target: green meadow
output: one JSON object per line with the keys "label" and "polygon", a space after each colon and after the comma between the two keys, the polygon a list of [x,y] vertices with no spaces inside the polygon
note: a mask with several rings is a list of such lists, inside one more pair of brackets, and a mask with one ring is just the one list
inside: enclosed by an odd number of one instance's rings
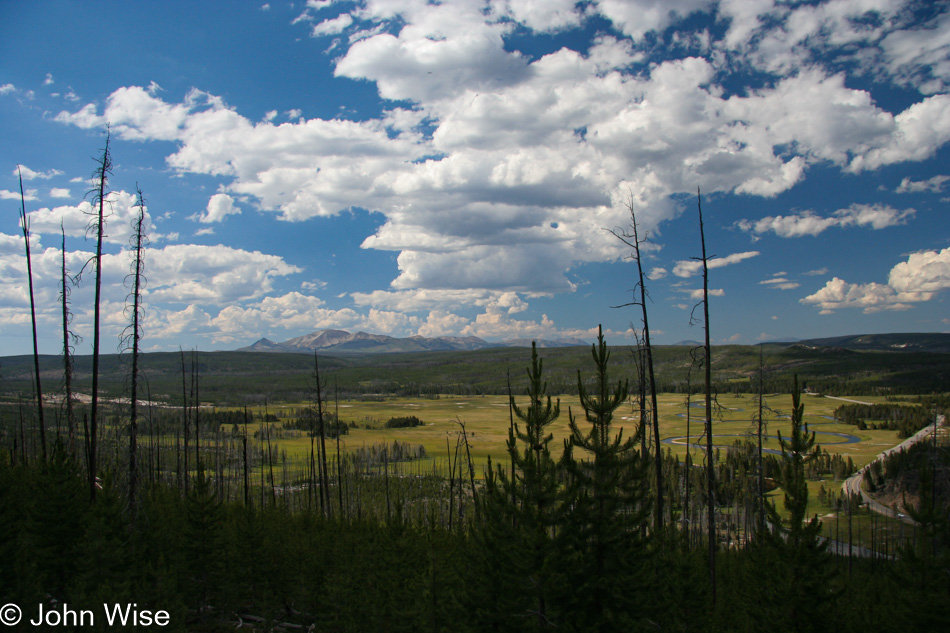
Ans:
{"label": "green meadow", "polygon": [[[346,453],[380,444],[403,442],[424,448],[427,457],[414,467],[421,471],[446,472],[458,449],[458,459],[464,459],[464,446],[458,443],[463,423],[477,477],[482,477],[490,456],[495,463],[506,459],[506,444],[510,422],[508,396],[447,396],[435,398],[388,398],[376,400],[344,400],[326,405],[329,413],[338,412],[340,419],[350,425],[349,433],[340,437],[340,451]],[[804,396],[805,421],[816,434],[816,442],[824,451],[851,459],[858,468],[870,462],[882,451],[900,443],[897,432],[884,430],[859,430],[856,426],[833,422],[834,409],[849,401],[884,403],[884,396],[862,396],[842,399],[819,396]],[[660,416],[660,435],[664,448],[684,462],[688,450],[694,464],[701,464],[705,450],[703,395],[693,395],[688,409],[685,394],[659,394],[658,401]],[[713,406],[714,448],[723,452],[737,441],[757,442],[758,396],[753,394],[726,394],[718,397]],[[309,405],[300,403],[268,407],[267,412],[278,417],[279,423],[271,423],[271,441],[287,454],[290,472],[305,473],[309,459],[310,441],[305,432],[275,431],[282,423],[290,421],[294,410]],[[763,449],[780,453],[779,434],[788,437],[790,426],[788,416],[791,406],[791,394],[770,394],[763,400],[764,414]],[[560,396],[561,417],[550,426],[557,454],[569,434],[568,415],[583,416],[577,396]],[[839,494],[841,483],[827,476],[822,479],[809,481],[809,514],[823,516],[833,512],[833,508],[821,504],[817,498],[820,487]],[[627,402],[614,426],[626,436],[636,432],[639,415],[633,402]],[[410,428],[386,428],[384,423],[391,418],[411,415],[421,418],[423,425]],[[334,461],[337,449],[336,440],[328,438],[326,442],[328,458]],[[249,436],[267,425],[257,422],[248,426]],[[781,510],[781,490],[770,495]],[[526,398],[515,396],[516,404],[527,406]],[[584,420],[577,421],[584,430]]]}

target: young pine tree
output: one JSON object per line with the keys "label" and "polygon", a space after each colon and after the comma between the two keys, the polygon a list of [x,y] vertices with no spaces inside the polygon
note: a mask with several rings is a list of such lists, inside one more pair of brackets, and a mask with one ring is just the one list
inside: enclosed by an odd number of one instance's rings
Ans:
{"label": "young pine tree", "polygon": [[613,427],[613,413],[626,402],[630,389],[625,381],[611,385],[608,375],[609,353],[601,330],[596,345],[591,347],[596,374],[592,390],[588,390],[578,371],[578,392],[587,425],[582,426],[571,412],[569,420],[570,436],[566,441],[563,462],[567,476],[564,528],[559,538],[569,590],[562,603],[566,612],[563,619],[567,629],[589,631],[631,631],[646,628],[649,606],[646,596],[647,580],[646,566],[647,544],[640,527],[649,518],[650,504],[644,493],[641,483],[646,476],[636,433],[624,438],[623,430]]}
{"label": "young pine tree", "polygon": [[827,542],[820,539],[821,522],[816,517],[806,520],[808,493],[805,465],[818,455],[814,432],[809,433],[803,419],[804,410],[796,376],[793,383],[791,425],[791,431],[788,439],[778,433],[782,456],[778,481],[784,492],[784,506],[789,515],[784,524],[775,506],[771,504],[768,509],[769,520],[774,532],[763,549],[758,551],[759,561],[766,569],[760,570],[764,579],[763,587],[772,587],[771,595],[777,610],[772,616],[781,623],[780,629],[791,631],[812,631],[824,628],[833,614],[833,605],[838,593],[835,580],[835,569],[826,551]]}
{"label": "young pine tree", "polygon": [[472,567],[485,571],[480,580],[485,595],[496,601],[491,610],[475,615],[484,630],[540,630],[557,626],[557,559],[560,555],[554,536],[560,517],[559,466],[552,456],[550,446],[553,436],[548,428],[560,415],[560,403],[546,394],[542,363],[533,344],[527,391],[528,405],[522,409],[510,396],[510,406],[516,421],[510,427],[507,448],[510,459],[510,470],[499,466],[487,475],[479,526],[476,532],[476,560]]}

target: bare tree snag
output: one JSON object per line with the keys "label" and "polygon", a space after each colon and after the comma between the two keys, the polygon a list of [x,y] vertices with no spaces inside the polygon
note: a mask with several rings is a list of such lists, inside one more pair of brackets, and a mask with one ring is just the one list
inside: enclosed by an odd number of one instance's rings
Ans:
{"label": "bare tree snag", "polygon": [[654,451],[655,482],[656,490],[654,524],[657,532],[662,531],[663,523],[664,486],[663,479],[662,454],[659,431],[657,395],[647,304],[648,293],[646,291],[641,252],[641,245],[646,242],[648,236],[640,237],[632,199],[627,202],[631,223],[630,228],[632,232],[620,228],[611,229],[611,233],[625,244],[633,249],[631,257],[637,265],[637,282],[633,291],[634,301],[616,307],[640,306],[642,313],[642,324],[644,360],[650,398]]}
{"label": "bare tree snag", "polygon": [[25,243],[25,251],[27,266],[31,313],[36,398],[42,456],[43,461],[46,461],[47,455],[43,401],[38,351],[35,305],[30,244],[30,224],[25,209],[25,198],[21,172],[18,164],[17,172],[18,172],[21,200],[20,221]]}

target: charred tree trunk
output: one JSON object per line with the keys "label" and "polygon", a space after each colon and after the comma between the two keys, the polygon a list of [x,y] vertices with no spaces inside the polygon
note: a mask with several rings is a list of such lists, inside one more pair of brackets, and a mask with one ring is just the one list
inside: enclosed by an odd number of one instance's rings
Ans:
{"label": "charred tree trunk", "polygon": [[701,255],[703,279],[703,298],[702,302],[704,315],[704,366],[705,400],[706,463],[707,497],[707,520],[708,562],[712,601],[715,606],[717,596],[716,561],[717,541],[715,515],[716,502],[715,497],[715,469],[713,449],[711,376],[711,351],[709,321],[708,290],[708,264],[701,207],[701,195],[698,189],[697,196],[701,242]]}
{"label": "charred tree trunk", "polygon": [[69,330],[69,324],[71,320],[71,315],[69,310],[70,278],[67,271],[66,262],[65,231],[61,223],[62,238],[61,279],[62,323],[63,327],[64,386],[65,394],[65,406],[67,426],[67,452],[71,455],[75,454],[76,423],[73,405],[72,385],[73,369],[73,363],[71,345],[73,337]]}
{"label": "charred tree trunk", "polygon": [[641,309],[643,340],[644,363],[650,400],[652,430],[654,450],[655,486],[655,507],[654,524],[657,532],[662,531],[663,525],[664,484],[663,479],[662,450],[659,433],[657,394],[647,304],[647,298],[640,246],[647,238],[640,239],[637,221],[632,200],[627,205],[630,213],[632,233],[618,229],[612,229],[612,233],[625,244],[633,249],[632,258],[637,264],[637,282],[634,289],[635,300],[625,306],[639,305]]}
{"label": "charred tree trunk", "polygon": [[25,243],[25,253],[26,257],[30,300],[33,347],[36,400],[40,434],[41,452],[43,461],[46,461],[47,455],[43,399],[39,361],[36,321],[36,316],[30,244],[30,224],[25,209],[25,198],[22,181],[22,175],[18,166],[18,172],[21,200],[20,221]]}
{"label": "charred tree trunk", "polygon": [[138,478],[137,449],[138,419],[138,410],[137,406],[141,328],[141,294],[144,278],[144,270],[143,251],[145,244],[143,233],[143,226],[145,203],[141,190],[137,188],[137,201],[138,215],[133,221],[134,233],[133,237],[132,290],[132,321],[128,335],[131,340],[132,366],[130,383],[129,460],[129,511],[133,521],[136,515]]}
{"label": "charred tree trunk", "polygon": [[93,176],[97,183],[94,192],[93,204],[96,210],[91,225],[96,234],[95,273],[95,283],[92,372],[88,466],[90,498],[95,500],[96,484],[98,429],[98,388],[100,353],[102,246],[104,237],[105,211],[108,178],[111,174],[112,162],[110,151],[110,134],[107,133],[105,144],[96,170]]}
{"label": "charred tree trunk", "polygon": [[188,420],[189,416],[186,372],[184,352],[180,347],[181,374],[182,376],[182,426],[183,446],[182,450],[184,458],[183,468],[184,490],[187,495],[189,488],[189,460],[188,456],[189,450],[189,439],[190,433]]}

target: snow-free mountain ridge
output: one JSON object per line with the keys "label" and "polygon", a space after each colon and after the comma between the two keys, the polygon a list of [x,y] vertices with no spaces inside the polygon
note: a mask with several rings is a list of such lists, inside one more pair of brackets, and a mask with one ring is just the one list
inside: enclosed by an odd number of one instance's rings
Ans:
{"label": "snow-free mountain ridge", "polygon": [[[351,333],[341,330],[325,329],[278,343],[264,337],[249,346],[236,351],[267,352],[309,353],[317,350],[352,353],[375,353],[429,351],[467,351],[497,347],[530,347],[532,339],[517,339],[495,343],[488,342],[478,337],[443,337],[429,338],[416,335],[405,338],[399,338],[363,332]],[[563,347],[590,344],[578,339],[567,339],[563,340],[536,340],[538,347]]]}

